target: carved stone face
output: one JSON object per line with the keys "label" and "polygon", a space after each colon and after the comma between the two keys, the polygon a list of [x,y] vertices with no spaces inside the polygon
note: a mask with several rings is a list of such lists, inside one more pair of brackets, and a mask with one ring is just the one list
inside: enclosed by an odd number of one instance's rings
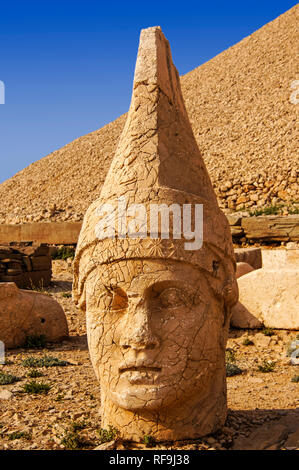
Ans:
{"label": "carved stone face", "polygon": [[215,297],[205,275],[200,270],[182,262],[166,260],[130,260],[99,267],[91,272],[86,282],[86,294],[87,328],[90,353],[95,371],[101,383],[102,393],[108,397],[115,405],[128,410],[156,410],[174,405],[188,398],[198,397],[198,403],[213,386],[213,378],[219,369],[223,367],[223,307]]}

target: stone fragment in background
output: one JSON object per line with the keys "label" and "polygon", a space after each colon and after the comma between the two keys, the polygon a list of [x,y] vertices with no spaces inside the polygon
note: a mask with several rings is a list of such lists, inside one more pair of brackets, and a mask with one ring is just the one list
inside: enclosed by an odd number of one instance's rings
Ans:
{"label": "stone fragment in background", "polygon": [[253,271],[254,269],[251,265],[245,262],[238,262],[237,265],[236,277],[238,278],[248,273]]}
{"label": "stone fragment in background", "polygon": [[237,264],[239,262],[243,262],[247,263],[253,267],[254,269],[258,269],[262,267],[262,253],[261,248],[253,247],[251,248],[239,248],[234,250],[236,260]]}
{"label": "stone fragment in background", "polygon": [[280,268],[272,269],[272,270],[264,268],[253,271],[243,276],[238,279],[239,293],[239,303],[233,307],[232,312],[231,325],[240,328],[257,328],[259,324],[263,324],[267,327],[278,329],[282,329],[299,330],[299,269]]}
{"label": "stone fragment in background", "polygon": [[52,342],[59,341],[68,336],[68,328],[65,314],[60,304],[49,296],[35,292],[21,290],[13,283],[0,283],[0,340],[4,342],[5,348],[13,348],[22,347],[25,342],[27,336],[44,335],[47,341]]}
{"label": "stone fragment in background", "polygon": [[8,400],[12,398],[13,397],[13,393],[8,390],[1,390],[0,393],[0,400]]}
{"label": "stone fragment in background", "polygon": [[278,270],[282,268],[295,269],[299,269],[299,249],[295,249],[289,250],[282,249],[268,250],[264,249],[262,252],[263,267],[270,270],[274,269]]}

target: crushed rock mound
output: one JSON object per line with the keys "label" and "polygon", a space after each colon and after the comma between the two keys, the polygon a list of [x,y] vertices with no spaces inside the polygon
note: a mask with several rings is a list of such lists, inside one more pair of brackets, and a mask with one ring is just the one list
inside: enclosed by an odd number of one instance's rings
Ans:
{"label": "crushed rock mound", "polygon": [[[267,205],[290,204],[299,199],[299,159],[295,135],[298,104],[290,96],[295,94],[293,82],[298,78],[298,69],[296,65],[297,33],[299,6],[296,6],[241,41],[181,78],[182,89],[187,109],[194,133],[208,170],[221,207],[227,211],[258,208]],[[97,131],[81,137],[24,169],[0,185],[0,223],[16,224],[29,222],[56,221],[78,221],[83,219],[84,214],[90,203],[98,197],[125,122],[125,114]]]}

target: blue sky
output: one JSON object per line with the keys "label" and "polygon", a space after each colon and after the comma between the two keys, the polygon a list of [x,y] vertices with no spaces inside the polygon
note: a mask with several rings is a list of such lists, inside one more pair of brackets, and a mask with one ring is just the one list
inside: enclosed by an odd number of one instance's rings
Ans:
{"label": "blue sky", "polygon": [[247,1],[165,1],[80,1],[4,1],[0,0],[0,80],[6,84],[6,103],[0,106],[0,183],[28,165],[78,137],[101,127],[128,110],[140,29],[151,26],[160,25],[171,45],[174,61],[180,74],[184,74],[200,65],[278,16],[298,2],[285,0]]}

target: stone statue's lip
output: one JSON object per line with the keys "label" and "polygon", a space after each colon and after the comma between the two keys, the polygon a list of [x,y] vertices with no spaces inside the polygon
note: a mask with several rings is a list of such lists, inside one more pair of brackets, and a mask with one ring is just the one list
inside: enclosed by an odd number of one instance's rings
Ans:
{"label": "stone statue's lip", "polygon": [[120,373],[129,372],[161,372],[162,368],[161,367],[142,365],[138,366],[134,365],[130,366],[127,366],[119,369]]}

